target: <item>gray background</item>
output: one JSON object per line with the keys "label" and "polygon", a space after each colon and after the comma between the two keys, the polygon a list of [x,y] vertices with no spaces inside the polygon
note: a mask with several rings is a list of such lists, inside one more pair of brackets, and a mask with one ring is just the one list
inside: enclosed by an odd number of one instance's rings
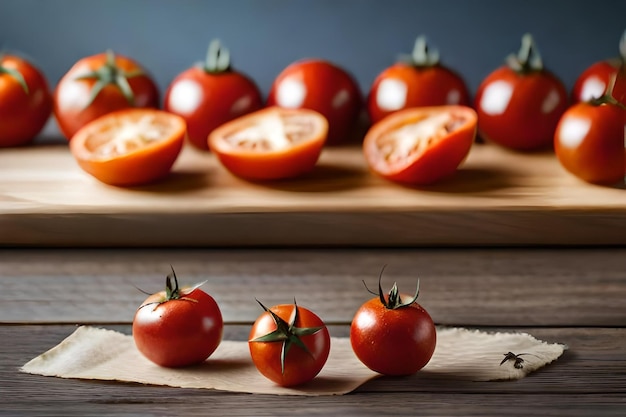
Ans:
{"label": "gray background", "polygon": [[9,51],[18,51],[34,60],[43,70],[53,86],[77,59],[109,49],[134,57],[152,73],[163,91],[175,75],[203,57],[210,38],[219,37],[230,49],[236,67],[253,78],[266,94],[274,77],[292,61],[306,57],[319,57],[331,60],[351,71],[365,93],[378,73],[393,62],[399,53],[409,52],[417,35],[426,34],[432,46],[440,50],[443,62],[461,73],[473,94],[483,77],[502,63],[505,56],[519,47],[521,35],[527,31],[534,35],[547,67],[557,74],[570,89],[578,74],[594,61],[617,55],[619,38],[626,27],[626,0],[373,0],[181,0],[0,0],[0,46]]}

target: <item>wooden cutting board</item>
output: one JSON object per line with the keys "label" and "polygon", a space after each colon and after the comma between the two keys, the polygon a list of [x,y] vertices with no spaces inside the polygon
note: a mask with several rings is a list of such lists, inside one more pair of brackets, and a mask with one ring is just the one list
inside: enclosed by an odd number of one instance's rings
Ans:
{"label": "wooden cutting board", "polygon": [[418,188],[390,183],[369,173],[359,146],[325,149],[315,171],[304,178],[272,183],[250,183],[229,174],[211,154],[186,148],[175,165],[172,175],[160,184],[127,189],[104,185],[81,171],[70,154],[65,143],[0,150],[0,246],[318,246],[335,245],[358,246],[593,245],[626,245],[626,190],[586,184],[565,172],[552,153],[532,154],[514,153],[492,145],[476,145],[455,177],[437,185]]}

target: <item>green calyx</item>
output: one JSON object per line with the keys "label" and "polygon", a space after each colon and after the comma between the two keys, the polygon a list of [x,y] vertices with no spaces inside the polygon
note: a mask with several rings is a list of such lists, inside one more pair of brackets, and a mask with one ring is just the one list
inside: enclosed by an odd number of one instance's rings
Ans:
{"label": "green calyx", "polygon": [[407,307],[414,303],[417,299],[419,295],[419,281],[418,279],[416,291],[414,295],[411,299],[407,301],[403,301],[400,296],[397,285],[395,281],[392,287],[388,294],[388,298],[386,300],[385,298],[381,283],[384,270],[387,267],[384,265],[381,271],[379,276],[378,289],[377,293],[369,289],[364,280],[363,283],[367,291],[374,295],[378,296],[383,306],[384,306],[388,309],[392,310],[400,308]]}
{"label": "green calyx", "polygon": [[3,58],[3,54],[0,54],[0,75],[6,74],[14,78],[20,85],[24,91],[28,96],[29,92],[29,88],[22,74],[18,70],[6,67],[1,65],[2,60]]}
{"label": "green calyx", "polygon": [[616,73],[611,75],[606,91],[603,95],[597,98],[593,98],[587,102],[593,106],[599,106],[605,104],[617,106],[623,110],[626,110],[626,106],[619,101],[613,96],[613,92],[618,74]]}
{"label": "green calyx", "polygon": [[523,74],[534,72],[542,71],[544,67],[542,59],[540,54],[531,34],[527,34],[523,35],[520,49],[517,54],[512,54],[507,57],[506,60],[507,65],[516,72]]}
{"label": "green calyx", "polygon": [[424,68],[432,67],[438,65],[440,60],[439,50],[430,48],[429,47],[425,36],[422,35],[417,37],[414,46],[412,53],[409,55],[404,54],[400,56],[400,61],[415,67]]}
{"label": "green calyx", "polygon": [[[155,309],[161,304],[174,300],[180,300],[192,302],[197,302],[197,300],[188,297],[185,295],[189,294],[206,283],[206,280],[189,288],[185,288],[183,292],[179,286],[176,274],[172,266],[171,267],[172,273],[166,276],[165,297],[161,300],[141,305],[139,309],[149,305],[155,305]],[[151,294],[141,290],[139,290],[147,294]]]}
{"label": "green calyx", "polygon": [[229,50],[221,45],[220,41],[216,39],[212,41],[209,45],[206,58],[201,68],[207,73],[212,74],[217,74],[230,71],[231,66]]}
{"label": "green calyx", "polygon": [[135,97],[128,81],[131,78],[144,75],[144,71],[138,70],[128,72],[123,70],[117,66],[114,53],[109,49],[106,53],[106,62],[101,67],[82,76],[76,77],[76,80],[95,80],[95,84],[91,90],[89,99],[85,107],[90,106],[102,90],[108,85],[112,85],[119,89],[121,93],[131,106],[135,106]]}
{"label": "green calyx", "polygon": [[294,311],[289,322],[287,322],[265,306],[258,300],[255,301],[271,316],[276,325],[276,330],[263,336],[251,340],[249,342],[282,343],[281,354],[281,371],[284,375],[286,358],[289,351],[294,344],[311,356],[311,352],[301,339],[301,337],[314,334],[321,330],[323,326],[310,328],[296,327],[299,313],[297,304],[294,298]]}

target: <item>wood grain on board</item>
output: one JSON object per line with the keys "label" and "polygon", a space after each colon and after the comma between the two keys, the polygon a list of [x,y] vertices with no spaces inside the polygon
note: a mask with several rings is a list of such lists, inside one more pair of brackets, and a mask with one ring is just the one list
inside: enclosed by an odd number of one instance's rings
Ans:
{"label": "wood grain on board", "polygon": [[162,183],[129,189],[112,187],[99,183],[78,168],[65,144],[53,144],[0,150],[0,246],[273,246],[282,245],[315,246],[323,245],[366,246],[531,245],[614,245],[626,243],[626,191],[622,188],[601,187],[587,184],[566,173],[551,153],[529,154],[513,153],[491,145],[476,145],[455,177],[436,185],[418,188],[391,183],[369,173],[359,147],[328,148],[324,152],[315,171],[300,179],[268,183],[252,183],[236,178],[226,171],[212,154],[186,148],[175,165],[172,175]]}

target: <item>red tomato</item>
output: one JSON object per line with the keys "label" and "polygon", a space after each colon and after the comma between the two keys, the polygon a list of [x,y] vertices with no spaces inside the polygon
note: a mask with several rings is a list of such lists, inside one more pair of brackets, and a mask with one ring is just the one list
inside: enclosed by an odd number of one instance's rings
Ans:
{"label": "red tomato", "polygon": [[573,87],[572,96],[574,102],[584,102],[599,98],[604,95],[610,80],[612,76],[616,76],[616,81],[613,90],[612,96],[626,106],[626,32],[625,30],[620,43],[620,57],[594,63],[581,74],[577,79]]}
{"label": "red tomato", "polygon": [[400,62],[386,69],[377,76],[371,87],[368,99],[368,112],[372,123],[378,122],[384,117],[396,111],[412,107],[447,105],[469,105],[469,94],[464,80],[456,73],[439,62],[439,54],[435,51],[429,51],[424,37],[418,37],[412,54],[407,62]]}
{"label": "red tomato", "polygon": [[557,127],[554,139],[555,152],[561,164],[565,169],[583,180],[591,183],[612,185],[619,183],[623,184],[626,174],[626,145],[625,141],[626,125],[626,108],[609,95],[602,98],[576,104],[568,109],[564,114]]}
{"label": "red tomato", "polygon": [[395,283],[388,294],[384,294],[379,280],[379,291],[377,297],[365,302],[357,311],[351,324],[350,339],[352,347],[356,355],[368,368],[385,375],[411,375],[423,368],[430,360],[434,352],[436,344],[436,329],[432,319],[426,310],[416,303],[419,291],[419,284],[415,295],[399,294]]}
{"label": "red tomato", "polygon": [[132,108],[109,113],[87,124],[75,134],[70,143],[70,150],[82,169],[104,183],[119,186],[127,186],[144,184],[159,180],[168,175],[183,146],[185,135],[185,122],[181,117],[162,111],[151,109],[136,109]]}
{"label": "red tomato", "polygon": [[459,166],[467,156],[475,139],[476,129],[476,114],[471,108],[462,106],[436,106],[405,109],[386,117],[371,127],[364,138],[363,147],[366,160],[371,170],[384,178],[399,182],[424,185],[434,183],[454,174]]}
{"label": "red tomato", "polygon": [[329,126],[328,139],[328,144],[337,144],[347,142],[353,135],[353,131],[360,113],[362,104],[362,98],[358,85],[349,73],[337,66],[327,61],[315,59],[309,59],[295,62],[282,71],[275,80],[271,88],[267,102],[269,106],[277,106],[292,109],[310,109],[321,113],[328,121]]}
{"label": "red tomato", "polygon": [[177,76],[169,86],[165,96],[164,106],[165,110],[181,116],[186,120],[189,138],[190,142],[198,148],[204,150],[208,149],[207,139],[210,132],[219,126],[226,122],[261,108],[263,104],[260,92],[254,82],[245,75],[232,69],[230,65],[230,57],[227,49],[220,46],[218,41],[213,41],[210,46],[204,65],[190,68]]}
{"label": "red tomato", "polygon": [[330,335],[323,321],[309,309],[292,304],[283,304],[268,308],[259,302],[265,312],[260,315],[252,326],[249,337],[249,347],[252,360],[261,374],[277,384],[283,386],[293,386],[302,384],[311,380],[320,372],[327,360],[330,350]]}
{"label": "red tomato", "polygon": [[69,140],[81,127],[97,118],[113,111],[132,107],[145,108],[157,108],[159,104],[159,95],[157,87],[152,79],[137,62],[129,58],[109,52],[83,58],[74,64],[58,83],[54,95],[54,113],[58,126],[65,137]]}
{"label": "red tomato", "polygon": [[326,139],[328,125],[326,119],[320,114],[311,110],[301,109],[284,109],[277,107],[266,108],[226,123],[213,131],[209,137],[209,146],[212,152],[216,154],[223,165],[234,174],[243,178],[253,180],[272,180],[296,177],[312,170],[318,159]]}
{"label": "red tomato", "polygon": [[181,367],[200,363],[206,360],[215,350],[222,340],[223,328],[223,319],[219,308],[214,298],[199,288],[202,284],[189,288],[179,288],[176,276],[172,269],[172,274],[167,276],[166,283],[166,290],[149,296],[139,308],[134,317],[132,329],[133,338],[138,349],[146,358],[163,367]]}
{"label": "red tomato", "polygon": [[522,40],[522,47],[518,55],[509,57],[509,65],[498,68],[484,79],[478,89],[475,100],[475,106],[478,116],[478,133],[484,139],[515,150],[528,151],[551,147],[556,126],[561,116],[567,107],[567,92],[562,82],[544,67],[530,35],[525,35]]}
{"label": "red tomato", "polygon": [[52,107],[52,99],[47,82],[41,71],[29,62],[17,56],[0,54],[0,147],[7,147],[27,144],[40,132],[50,116]]}

